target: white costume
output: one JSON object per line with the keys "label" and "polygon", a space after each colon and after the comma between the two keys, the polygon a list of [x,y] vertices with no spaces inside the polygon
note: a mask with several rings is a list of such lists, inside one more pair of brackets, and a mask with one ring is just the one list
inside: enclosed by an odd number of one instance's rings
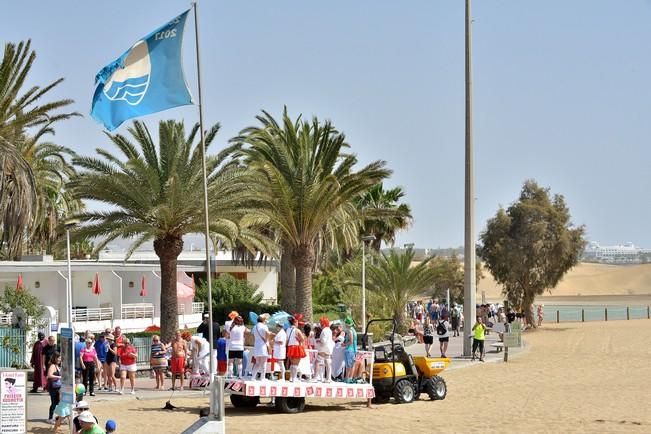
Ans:
{"label": "white costume", "polygon": [[267,339],[269,332],[267,325],[263,322],[259,322],[253,327],[252,332],[255,340],[254,342],[253,357],[255,357],[255,363],[252,370],[252,379],[257,380],[257,374],[260,373],[260,379],[264,380],[266,375],[267,359],[269,355],[267,344]]}

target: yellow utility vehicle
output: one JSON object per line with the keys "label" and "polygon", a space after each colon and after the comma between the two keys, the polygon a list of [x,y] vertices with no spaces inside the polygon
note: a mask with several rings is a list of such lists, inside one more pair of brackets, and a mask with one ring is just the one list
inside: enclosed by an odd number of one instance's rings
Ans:
{"label": "yellow utility vehicle", "polygon": [[373,344],[374,358],[372,384],[375,390],[374,402],[379,403],[388,402],[392,396],[399,403],[408,403],[420,398],[420,393],[426,393],[432,401],[445,399],[447,392],[447,386],[444,380],[438,374],[447,368],[451,362],[449,358],[432,358],[421,356],[413,356],[406,352],[402,343],[396,343],[396,321],[392,319],[373,319],[368,322],[362,342],[365,351],[368,341],[368,334],[369,326],[375,322],[392,322],[392,331],[387,344]]}

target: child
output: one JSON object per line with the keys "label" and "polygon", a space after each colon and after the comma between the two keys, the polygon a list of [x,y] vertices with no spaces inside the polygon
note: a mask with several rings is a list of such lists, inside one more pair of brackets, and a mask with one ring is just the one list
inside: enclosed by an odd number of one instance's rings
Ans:
{"label": "child", "polygon": [[115,421],[113,420],[108,420],[105,425],[105,430],[107,434],[116,432],[117,425]]}
{"label": "child", "polygon": [[273,356],[274,362],[278,364],[280,372],[280,380],[283,381],[285,380],[285,361],[286,355],[287,335],[283,328],[283,326],[280,322],[276,324],[277,332],[274,337]]}
{"label": "child", "polygon": [[225,337],[227,333],[226,330],[222,330],[221,336],[218,340],[217,345],[217,367],[218,375],[222,376],[226,375],[227,369],[227,355],[226,351],[227,343]]}

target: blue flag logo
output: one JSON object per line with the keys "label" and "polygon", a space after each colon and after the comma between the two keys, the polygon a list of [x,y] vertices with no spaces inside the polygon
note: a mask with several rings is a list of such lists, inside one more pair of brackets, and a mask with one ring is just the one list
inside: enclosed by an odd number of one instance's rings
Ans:
{"label": "blue flag logo", "polygon": [[189,10],[165,24],[137,42],[116,60],[100,70],[96,76],[96,87],[92,104],[91,116],[103,125],[107,130],[112,131],[119,127],[124,121],[179,106],[193,104],[192,99],[186,83],[182,67],[181,55],[183,32]]}

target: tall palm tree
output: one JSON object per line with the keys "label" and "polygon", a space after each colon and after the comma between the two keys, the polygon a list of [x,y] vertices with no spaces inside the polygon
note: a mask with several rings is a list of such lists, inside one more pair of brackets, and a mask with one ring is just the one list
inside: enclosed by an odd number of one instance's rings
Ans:
{"label": "tall palm tree", "polygon": [[246,128],[234,141],[242,143],[241,154],[259,181],[252,185],[260,205],[258,212],[280,234],[283,256],[291,255],[291,262],[295,269],[296,307],[308,319],[312,319],[312,273],[315,266],[318,238],[360,218],[353,200],[371,186],[389,176],[390,172],[382,161],[376,161],[357,171],[352,170],[357,163],[357,156],[344,152],[349,147],[344,135],[336,130],[329,121],[321,122],[315,117],[311,122],[303,121],[300,116],[294,122],[289,116],[285,107],[281,125],[267,111],[256,117],[262,126]]}
{"label": "tall palm tree", "polygon": [[4,256],[15,257],[21,254],[25,238],[30,236],[30,227],[38,207],[36,179],[30,166],[17,148],[17,143],[23,140],[30,128],[41,127],[41,131],[52,131],[52,124],[79,114],[75,113],[62,113],[57,111],[74,102],[69,99],[58,100],[44,103],[40,101],[46,94],[63,81],[62,77],[43,87],[35,86],[24,88],[27,79],[36,57],[35,53],[31,48],[31,41],[17,43],[6,43],[0,66],[0,232],[0,251],[4,251]]}
{"label": "tall palm tree", "polygon": [[366,288],[381,297],[385,309],[390,311],[401,329],[403,328],[405,307],[408,302],[432,287],[436,281],[437,273],[432,267],[428,266],[433,257],[428,258],[415,266],[412,266],[414,251],[410,248],[403,253],[392,250],[388,253],[380,252],[377,257],[366,269]]}
{"label": "tall palm tree", "polygon": [[[195,125],[187,136],[183,122],[160,121],[157,147],[144,123],[136,121],[128,130],[133,141],[121,134],[107,135],[122,153],[121,159],[102,148],[95,150],[101,158],[84,157],[75,159],[74,163],[83,169],[70,183],[77,198],[96,200],[113,208],[105,211],[85,211],[76,216],[84,222],[75,233],[76,239],[98,239],[94,250],[99,251],[114,239],[136,237],[127,253],[127,257],[145,242],[153,239],[154,249],[160,260],[161,272],[161,333],[164,339],[171,339],[178,326],[176,281],[177,259],[183,248],[183,234],[200,233],[204,230],[201,144],[195,144],[199,126]],[[247,189],[242,185],[244,170],[235,163],[226,162],[226,157],[233,150],[228,148],[218,154],[206,156],[211,240],[231,246],[240,237],[248,242],[259,239],[259,234],[247,232],[246,227],[239,227],[243,217],[247,212]],[[206,137],[206,148],[212,143],[219,129],[218,123],[208,131]]]}
{"label": "tall palm tree", "polygon": [[364,219],[362,231],[364,235],[370,235],[375,237],[370,244],[374,250],[380,251],[382,241],[392,246],[395,242],[395,235],[398,230],[406,229],[410,224],[412,220],[410,205],[398,202],[406,195],[401,187],[385,190],[382,184],[377,184],[372,187],[359,198],[357,205],[364,215]]}

